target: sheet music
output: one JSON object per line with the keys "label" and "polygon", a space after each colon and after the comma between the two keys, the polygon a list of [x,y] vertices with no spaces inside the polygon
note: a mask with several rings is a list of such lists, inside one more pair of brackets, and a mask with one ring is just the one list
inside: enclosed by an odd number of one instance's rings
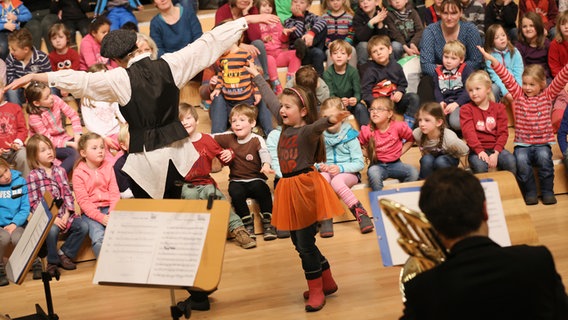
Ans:
{"label": "sheet music", "polygon": [[205,213],[198,213],[192,214],[169,212],[142,212],[114,211],[110,217],[98,262],[93,283],[109,282],[160,285],[193,286],[201,258],[211,214]]}
{"label": "sheet music", "polygon": [[[497,181],[482,181],[481,183],[485,192],[487,208],[489,217],[488,222],[489,234],[489,238],[502,246],[510,246],[511,243],[505,217],[498,186]],[[408,256],[397,243],[399,235],[389,218],[381,211],[381,218],[378,222],[383,224],[384,228],[384,235],[381,231],[381,228],[377,228],[379,243],[387,241],[389,253],[381,252],[385,266],[394,265],[400,265],[406,262]],[[376,201],[377,207],[379,199],[386,198],[398,202],[413,210],[420,211],[418,204],[420,192],[419,188],[410,188],[410,191],[404,190],[395,193],[391,190],[385,191],[385,194],[379,194],[377,198],[371,200]],[[385,264],[385,254],[390,254],[391,264]]]}
{"label": "sheet music", "polygon": [[18,283],[21,276],[32,257],[34,251],[38,246],[43,234],[48,226],[52,216],[44,199],[40,203],[34,213],[29,220],[19,241],[12,253],[6,266],[6,271],[8,279],[14,283]]}

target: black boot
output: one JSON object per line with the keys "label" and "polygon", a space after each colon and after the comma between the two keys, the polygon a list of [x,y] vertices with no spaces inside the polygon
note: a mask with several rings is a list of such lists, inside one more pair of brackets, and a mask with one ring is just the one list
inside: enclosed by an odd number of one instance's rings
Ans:
{"label": "black boot", "polygon": [[247,231],[252,239],[256,239],[256,236],[254,228],[254,217],[252,213],[247,216],[241,218],[244,226]]}
{"label": "black boot", "polygon": [[[5,267],[3,263],[0,263],[0,286],[5,286],[9,284],[5,270]],[[3,258],[1,257],[0,257],[1,260]]]}

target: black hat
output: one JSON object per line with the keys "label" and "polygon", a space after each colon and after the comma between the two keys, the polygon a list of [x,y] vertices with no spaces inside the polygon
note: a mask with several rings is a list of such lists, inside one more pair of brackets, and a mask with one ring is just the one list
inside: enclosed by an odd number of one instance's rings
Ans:
{"label": "black hat", "polygon": [[117,29],[117,30],[112,31],[105,36],[101,44],[101,49],[100,54],[104,57],[112,59],[117,58],[121,59],[131,52],[136,48],[137,36],[135,32],[128,30]]}

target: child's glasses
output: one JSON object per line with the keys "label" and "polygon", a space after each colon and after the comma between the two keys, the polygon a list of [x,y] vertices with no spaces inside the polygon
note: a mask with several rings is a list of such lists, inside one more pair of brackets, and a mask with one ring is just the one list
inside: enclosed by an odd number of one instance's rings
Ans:
{"label": "child's glasses", "polygon": [[369,112],[372,113],[379,113],[383,111],[388,111],[388,109],[384,108],[369,108]]}

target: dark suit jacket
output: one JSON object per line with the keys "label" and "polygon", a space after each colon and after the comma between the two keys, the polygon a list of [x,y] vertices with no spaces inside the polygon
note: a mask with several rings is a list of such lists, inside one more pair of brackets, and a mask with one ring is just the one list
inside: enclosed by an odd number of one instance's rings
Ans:
{"label": "dark suit jacket", "polygon": [[405,285],[406,298],[404,314],[400,319],[426,319],[430,320],[457,319],[532,319],[568,319],[568,299],[560,277],[556,270],[551,253],[544,246],[532,247],[526,245],[506,247],[501,247],[486,237],[470,237],[459,242],[453,247],[447,261],[436,267],[419,275]]}

